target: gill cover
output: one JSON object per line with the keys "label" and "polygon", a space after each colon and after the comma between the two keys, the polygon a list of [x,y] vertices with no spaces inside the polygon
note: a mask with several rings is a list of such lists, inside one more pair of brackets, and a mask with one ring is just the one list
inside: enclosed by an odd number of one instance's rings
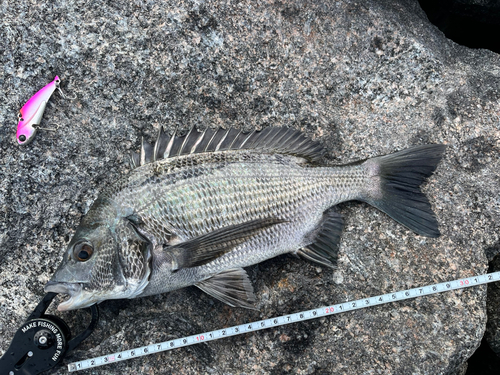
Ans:
{"label": "gill cover", "polygon": [[70,298],[57,307],[62,311],[86,307],[107,299],[133,298],[140,294],[148,284],[150,272],[151,244],[137,233],[130,222],[125,219],[120,219],[114,227],[103,224],[88,226],[83,223],[78,227],[74,237],[71,241],[60,265],[51,279],[45,286],[45,291],[68,294]]}

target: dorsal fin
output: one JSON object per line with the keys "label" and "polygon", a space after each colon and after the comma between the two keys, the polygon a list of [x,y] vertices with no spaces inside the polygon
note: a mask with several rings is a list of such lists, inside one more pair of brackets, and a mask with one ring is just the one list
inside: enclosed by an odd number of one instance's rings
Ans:
{"label": "dorsal fin", "polygon": [[171,137],[161,127],[155,144],[151,146],[143,140],[140,154],[132,154],[131,161],[133,168],[161,159],[196,153],[236,150],[257,150],[261,152],[287,154],[302,157],[312,162],[318,161],[324,155],[324,149],[322,145],[308,138],[299,131],[284,127],[268,127],[260,131],[244,132],[234,128],[214,130],[210,129],[200,132],[193,127],[186,135],[179,136],[174,133]]}

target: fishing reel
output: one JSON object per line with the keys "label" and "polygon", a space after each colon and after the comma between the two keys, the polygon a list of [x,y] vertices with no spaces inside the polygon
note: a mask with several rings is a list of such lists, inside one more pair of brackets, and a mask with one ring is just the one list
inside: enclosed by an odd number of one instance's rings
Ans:
{"label": "fishing reel", "polygon": [[14,337],[11,344],[5,353],[0,359],[0,375],[34,375],[48,370],[56,366],[62,359],[66,355],[70,352],[92,333],[97,324],[99,315],[98,309],[96,305],[90,306],[91,321],[87,328],[74,338],[71,338],[71,332],[67,324],[59,317],[52,315],[46,315],[45,312],[57,293],[47,293],[28,318],[26,322],[19,328]]}

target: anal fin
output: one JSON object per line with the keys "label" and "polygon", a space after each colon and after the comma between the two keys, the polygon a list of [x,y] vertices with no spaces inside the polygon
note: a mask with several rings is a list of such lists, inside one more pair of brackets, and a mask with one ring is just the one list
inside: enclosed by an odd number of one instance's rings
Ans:
{"label": "anal fin", "polygon": [[253,304],[256,300],[250,280],[245,270],[241,268],[237,268],[233,269],[227,270],[215,275],[208,279],[196,284],[196,286],[208,294],[233,307],[241,307],[251,309],[255,309]]}
{"label": "anal fin", "polygon": [[341,215],[333,211],[325,212],[324,218],[320,225],[316,234],[312,239],[312,243],[301,249],[299,249],[297,254],[309,260],[332,268],[336,267],[338,256],[338,252],[340,241],[340,237],[342,232],[343,222]]}

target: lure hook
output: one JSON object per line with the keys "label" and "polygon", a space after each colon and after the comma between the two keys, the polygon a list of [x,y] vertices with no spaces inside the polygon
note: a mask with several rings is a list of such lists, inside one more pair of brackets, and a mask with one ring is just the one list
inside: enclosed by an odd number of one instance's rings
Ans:
{"label": "lure hook", "polygon": [[68,95],[64,94],[64,93],[60,87],[58,83],[56,87],[57,88],[63,98],[69,100],[73,100],[77,98],[76,94],[74,97],[69,97]]}
{"label": "lure hook", "polygon": [[49,128],[41,127],[37,125],[34,125],[34,127],[38,130],[53,131],[57,131],[59,129],[60,125],[57,125],[56,123],[55,128]]}

